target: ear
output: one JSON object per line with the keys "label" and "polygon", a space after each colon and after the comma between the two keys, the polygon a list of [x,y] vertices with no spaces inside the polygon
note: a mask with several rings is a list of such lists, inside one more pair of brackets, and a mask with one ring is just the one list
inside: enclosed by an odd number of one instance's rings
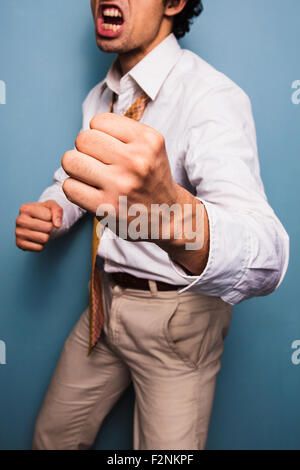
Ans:
{"label": "ear", "polygon": [[165,15],[170,16],[174,16],[178,14],[183,10],[186,5],[188,0],[165,0]]}

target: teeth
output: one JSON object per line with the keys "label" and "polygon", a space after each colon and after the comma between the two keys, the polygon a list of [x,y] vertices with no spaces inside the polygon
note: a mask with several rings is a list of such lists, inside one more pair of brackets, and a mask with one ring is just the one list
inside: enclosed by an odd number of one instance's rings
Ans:
{"label": "teeth", "polygon": [[103,29],[117,31],[121,28],[121,25],[117,25],[105,23],[102,24]]}
{"label": "teeth", "polygon": [[103,15],[105,16],[116,17],[121,17],[122,19],[122,15],[120,11],[121,10],[119,10],[115,8],[105,8],[103,11]]}

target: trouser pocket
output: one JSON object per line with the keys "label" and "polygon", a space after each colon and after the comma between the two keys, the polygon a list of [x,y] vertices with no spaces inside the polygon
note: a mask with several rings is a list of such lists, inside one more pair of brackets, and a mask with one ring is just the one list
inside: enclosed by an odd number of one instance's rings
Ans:
{"label": "trouser pocket", "polygon": [[224,339],[228,333],[231,319],[231,306],[220,299],[215,297],[210,297],[199,294],[191,293],[186,293],[181,296],[176,309],[170,312],[164,321],[163,330],[165,339],[170,351],[189,367],[196,369],[201,366],[205,366],[221,357],[223,350],[223,345]]}

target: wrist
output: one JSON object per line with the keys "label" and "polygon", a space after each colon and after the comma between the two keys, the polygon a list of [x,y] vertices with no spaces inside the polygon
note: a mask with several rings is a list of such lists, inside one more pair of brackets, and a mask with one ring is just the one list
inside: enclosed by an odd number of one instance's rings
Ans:
{"label": "wrist", "polygon": [[162,238],[155,243],[168,253],[171,258],[181,266],[186,271],[188,275],[200,275],[207,263],[209,251],[209,225],[208,216],[204,204],[185,189],[176,184],[177,188],[176,190],[177,194],[175,205],[178,209],[171,216],[169,226],[169,239]]}

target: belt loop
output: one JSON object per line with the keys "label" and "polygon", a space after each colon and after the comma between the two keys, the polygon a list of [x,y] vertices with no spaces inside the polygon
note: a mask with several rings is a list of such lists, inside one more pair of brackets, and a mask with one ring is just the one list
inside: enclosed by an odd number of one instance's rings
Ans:
{"label": "belt loop", "polygon": [[153,280],[148,280],[149,288],[152,294],[155,296],[157,295],[158,290],[156,282]]}
{"label": "belt loop", "polygon": [[111,295],[120,295],[122,292],[122,287],[115,283],[111,274],[109,272],[108,274],[108,278],[109,288]]}
{"label": "belt loop", "polygon": [[113,295],[117,295],[117,296],[122,294],[123,290],[122,287],[116,284],[112,287],[112,291]]}

